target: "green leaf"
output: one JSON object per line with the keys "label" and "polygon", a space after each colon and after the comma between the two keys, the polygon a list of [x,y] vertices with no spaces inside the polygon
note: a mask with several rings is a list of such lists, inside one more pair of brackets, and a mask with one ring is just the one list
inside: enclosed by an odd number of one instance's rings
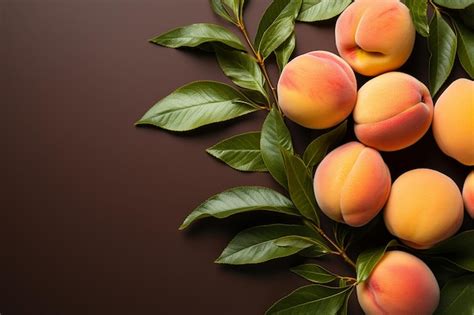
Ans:
{"label": "green leaf", "polygon": [[459,267],[469,271],[474,272],[474,230],[468,230],[446,240],[423,252],[425,254],[433,256],[437,256],[441,257],[450,261]]}
{"label": "green leaf", "polygon": [[171,48],[188,47],[196,47],[202,44],[207,43],[218,42],[239,50],[246,50],[239,38],[234,33],[223,27],[218,25],[205,23],[199,23],[174,29],[158,36],[150,40],[151,43]]}
{"label": "green leaf", "polygon": [[385,246],[367,250],[361,253],[357,259],[356,265],[357,281],[360,282],[367,280],[371,273],[374,268],[381,259],[388,248],[396,245],[398,241],[392,240]]}
{"label": "green leaf", "polygon": [[259,54],[265,59],[282,44],[293,33],[295,20],[301,6],[302,0],[274,0],[266,10],[260,22],[255,39],[255,45]]}
{"label": "green leaf", "polygon": [[453,314],[460,315],[470,315],[474,314],[474,274],[464,276],[450,281],[441,289],[440,300],[437,310],[435,311],[435,315],[449,315]]}
{"label": "green leaf", "polygon": [[248,55],[249,54],[243,52],[216,47],[215,49],[218,62],[225,75],[229,77],[236,85],[242,88],[259,92],[264,98],[268,100],[268,95],[265,89],[265,78],[256,60]]}
{"label": "green leaf", "polygon": [[463,9],[469,6],[470,5],[474,4],[474,0],[434,0],[435,3],[443,7],[453,9]]}
{"label": "green leaf", "polygon": [[430,90],[433,97],[437,93],[450,74],[455,60],[457,41],[455,33],[441,15],[439,11],[435,10],[435,13],[430,24],[430,32],[428,40],[429,45],[429,49],[431,53],[430,64]]}
{"label": "green leaf", "polygon": [[[354,289],[354,287],[352,287],[348,292],[346,295],[346,297],[343,305],[339,311],[338,311],[337,315],[348,315],[349,301],[350,296],[352,293]],[[342,278],[340,282],[340,287],[344,287],[344,285],[343,285],[345,282]]]}
{"label": "green leaf", "polygon": [[233,168],[240,171],[261,172],[267,171],[260,151],[260,132],[249,132],[226,139],[206,150],[211,155],[222,161]]}
{"label": "green leaf", "polygon": [[223,2],[223,0],[210,0],[211,7],[214,12],[229,22],[236,24],[237,22],[229,13]]}
{"label": "green leaf", "polygon": [[183,229],[187,227],[196,220],[208,217],[212,217],[220,219],[228,217],[235,214],[253,211],[270,211],[295,216],[300,216],[290,200],[281,194],[269,188],[261,187],[246,186],[244,187],[238,187],[229,189],[210,198],[195,209],[184,221],[180,228]]}
{"label": "green leaf", "polygon": [[284,187],[288,189],[288,185],[283,158],[280,147],[293,153],[293,147],[290,133],[281,115],[277,109],[273,108],[267,116],[262,127],[260,145],[262,157],[266,166],[270,173],[275,179],[279,183]]}
{"label": "green leaf", "polygon": [[302,6],[297,19],[303,22],[312,22],[330,19],[338,15],[343,12],[345,8],[351,4],[352,0],[303,0]]}
{"label": "green leaf", "polygon": [[424,37],[428,37],[429,33],[429,27],[427,19],[428,0],[404,0],[405,5],[409,8],[411,17],[417,32]]}
{"label": "green leaf", "polygon": [[311,142],[306,149],[303,156],[303,159],[309,168],[312,168],[320,163],[327,153],[329,149],[336,146],[345,136],[347,129],[347,121],[345,121],[339,125],[339,126],[328,132],[320,136]]}
{"label": "green leaf", "polygon": [[310,315],[315,314],[336,315],[343,305],[350,288],[337,288],[329,287],[317,284],[302,287],[294,291],[287,296],[276,302],[264,315]]}
{"label": "green leaf", "polygon": [[464,26],[462,23],[457,22],[455,23],[457,31],[458,45],[457,54],[462,66],[472,79],[474,79],[474,31]]}
{"label": "green leaf", "polygon": [[288,182],[288,191],[293,202],[303,216],[319,225],[319,219],[317,213],[317,205],[313,189],[313,182],[311,173],[306,167],[303,161],[298,157],[283,149],[282,153],[284,160],[284,165]]}
{"label": "green leaf", "polygon": [[320,266],[315,264],[305,264],[292,268],[291,271],[309,281],[316,283],[320,283],[322,284],[331,282],[337,279],[339,277]]}
{"label": "green leaf", "polygon": [[254,107],[246,97],[238,91],[231,87],[222,83],[211,81],[197,81],[179,88],[149,109],[135,125],[154,125],[161,128],[174,131],[188,131],[209,124],[229,120],[258,110],[258,108]]}
{"label": "green leaf", "polygon": [[234,237],[220,256],[215,263],[236,265],[245,264],[255,264],[278,258],[289,256],[297,253],[303,249],[314,245],[310,238],[314,236],[314,232],[306,226],[298,225],[272,224],[274,225],[267,225],[250,228],[241,232]]}
{"label": "green leaf", "polygon": [[442,257],[423,256],[423,259],[428,265],[434,274],[440,287],[441,287],[445,284],[450,280],[459,277],[469,272],[457,266],[449,260]]}
{"label": "green leaf", "polygon": [[290,59],[293,53],[296,46],[296,36],[294,32],[279,46],[275,51],[276,61],[281,72]]}
{"label": "green leaf", "polygon": [[237,25],[242,18],[243,8],[245,0],[210,0],[211,6],[214,12],[219,15],[226,20],[232,23]]}

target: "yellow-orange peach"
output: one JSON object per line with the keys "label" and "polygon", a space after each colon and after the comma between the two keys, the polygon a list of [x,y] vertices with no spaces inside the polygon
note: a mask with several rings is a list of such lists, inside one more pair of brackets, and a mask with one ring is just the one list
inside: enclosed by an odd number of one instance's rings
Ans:
{"label": "yellow-orange peach", "polygon": [[391,251],[384,254],[380,262],[376,265],[369,278],[364,282],[357,285],[357,294],[358,300],[362,308],[367,315],[379,315],[383,314],[398,315],[432,315],[438,305],[440,293],[439,286],[433,273],[423,261],[413,255],[400,251]]}
{"label": "yellow-orange peach", "polygon": [[278,94],[280,107],[289,119],[307,128],[320,129],[329,128],[343,121],[351,112],[355,104],[357,93],[357,84],[355,76],[351,68],[343,59],[332,53],[323,51],[315,51],[298,56],[286,65],[282,72],[278,85]]}
{"label": "yellow-orange peach", "polygon": [[441,150],[447,155],[457,160],[462,164],[474,166],[474,81],[466,79],[458,79],[451,84],[441,95],[435,105],[433,123],[433,133],[436,141]]}
{"label": "yellow-orange peach", "polygon": [[431,247],[437,243],[448,238],[457,232],[463,222],[463,202],[461,193],[458,187],[451,178],[437,171],[429,169],[416,169],[407,172],[398,177],[393,184],[384,212],[384,219],[387,229],[410,247],[422,249]]}
{"label": "yellow-orange peach", "polygon": [[316,171],[314,181],[314,190],[316,199],[322,211],[331,219],[353,226],[361,226],[367,223],[378,214],[383,207],[388,197],[391,184],[391,178],[389,170],[379,153],[375,150],[367,147],[358,142],[350,142],[330,152],[319,165]]}
{"label": "yellow-orange peach", "polygon": [[405,148],[413,144],[421,138],[429,128],[433,115],[433,102],[428,89],[425,85],[410,75],[399,72],[388,72],[370,80],[360,88],[356,105],[353,112],[355,133],[360,142],[382,151],[393,151]]}
{"label": "yellow-orange peach", "polygon": [[408,8],[398,0],[356,0],[341,14],[336,23],[336,43],[339,53],[351,66],[357,72],[364,75],[372,76],[399,68],[407,61],[414,47],[415,35],[415,29]]}
{"label": "yellow-orange peach", "polygon": [[466,210],[470,216],[470,217],[474,219],[474,171],[471,171],[469,175],[467,177],[464,183],[462,195],[463,195],[464,202],[466,209]]}

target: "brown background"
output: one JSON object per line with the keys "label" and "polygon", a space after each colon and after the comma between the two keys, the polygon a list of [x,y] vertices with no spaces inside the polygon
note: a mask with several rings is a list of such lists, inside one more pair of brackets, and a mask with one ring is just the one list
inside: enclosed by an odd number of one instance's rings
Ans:
{"label": "brown background", "polygon": [[[213,261],[236,232],[252,225],[273,222],[280,219],[270,215],[243,215],[223,221],[205,220],[183,233],[176,229],[188,213],[206,198],[227,188],[240,185],[262,185],[277,188],[268,175],[238,173],[206,155],[204,149],[223,139],[243,131],[259,130],[264,115],[258,113],[230,123],[214,125],[192,133],[175,134],[152,128],[136,128],[132,125],[153,103],[185,83],[199,79],[227,80],[221,73],[212,55],[190,50],[175,50],[152,46],[146,39],[169,29],[196,22],[222,23],[211,11],[205,0],[0,0],[0,98],[2,113],[1,143],[0,282],[0,311],[2,315],[27,314],[261,314],[277,299],[306,282],[291,274],[287,268],[301,262],[300,258],[284,259],[260,266],[228,267],[214,265]],[[394,177],[413,167],[431,167],[445,172],[461,184],[469,170],[441,154],[429,134],[410,149],[384,155]],[[298,53],[319,49],[335,51],[333,21],[311,25],[298,25]],[[418,37],[414,55],[403,69],[427,83],[428,53],[423,39]],[[254,33],[260,15],[269,1],[254,0],[248,5],[246,14],[250,32]],[[299,150],[318,133],[306,131],[290,123],[296,145]],[[342,272],[350,272],[344,265],[332,260],[325,262],[329,267]],[[456,76],[466,76],[456,64]],[[360,311],[354,303],[351,313],[359,315]]]}

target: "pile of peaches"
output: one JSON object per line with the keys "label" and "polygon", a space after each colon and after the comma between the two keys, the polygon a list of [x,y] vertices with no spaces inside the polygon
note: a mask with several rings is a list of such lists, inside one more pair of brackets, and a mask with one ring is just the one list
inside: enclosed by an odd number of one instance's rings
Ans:
{"label": "pile of peaches", "polygon": [[[401,150],[417,142],[431,127],[437,144],[444,153],[467,166],[474,166],[474,80],[458,79],[445,89],[434,106],[429,89],[421,82],[409,74],[394,71],[405,63],[414,49],[415,29],[407,7],[399,1],[383,0],[374,5],[373,0],[357,0],[341,14],[336,25],[336,42],[340,57],[330,52],[314,51],[296,57],[284,68],[278,84],[278,93],[281,109],[287,118],[307,128],[323,129],[335,126],[352,114],[355,134],[358,140],[343,145],[330,152],[318,166],[314,178],[314,193],[321,210],[331,219],[356,227],[365,225],[381,211],[388,231],[408,246],[418,249],[427,249],[455,234],[461,227],[465,207],[470,217],[474,218],[474,170],[467,176],[462,193],[453,180],[440,172],[430,169],[415,169],[402,174],[392,183],[390,171],[379,152]],[[366,282],[358,285],[358,300],[367,314],[391,313],[430,314],[436,309],[439,299],[439,288],[433,273],[421,260],[410,254],[400,251],[388,251]],[[358,89],[354,71],[373,78]]]}

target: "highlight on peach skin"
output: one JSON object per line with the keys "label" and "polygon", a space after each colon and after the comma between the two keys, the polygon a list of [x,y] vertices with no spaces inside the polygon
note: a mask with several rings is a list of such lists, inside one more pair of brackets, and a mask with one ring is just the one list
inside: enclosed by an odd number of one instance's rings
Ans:
{"label": "highlight on peach skin", "polygon": [[415,36],[415,29],[408,8],[398,0],[356,0],[341,14],[336,23],[336,43],[339,53],[351,66],[358,73],[369,76],[373,76],[396,69],[403,65],[410,56],[414,46]]}
{"label": "highlight on peach skin", "polygon": [[428,89],[424,84],[408,74],[397,72],[388,72],[370,80],[360,88],[356,105],[353,112],[355,133],[360,142],[382,151],[393,151],[403,149],[417,142],[428,130],[432,121],[433,113],[433,102]]}
{"label": "highlight on peach skin", "polygon": [[313,51],[297,57],[288,63],[283,70],[278,83],[278,93],[280,108],[289,119],[307,128],[320,129],[328,128],[336,125],[349,116],[355,104],[357,96],[357,84],[355,76],[349,65],[341,58],[333,53],[322,51]]}
{"label": "highlight on peach skin", "polygon": [[466,165],[474,166],[474,81],[467,79],[458,79],[451,84],[441,95],[437,101],[434,111],[433,126],[433,133],[436,141],[441,150],[447,155]]}
{"label": "highlight on peach skin", "polygon": [[434,275],[427,265],[420,259],[410,254],[400,251],[391,251],[385,253],[381,260],[375,267],[369,278],[364,282],[357,285],[357,294],[358,300],[365,313],[370,315],[376,314],[407,315],[405,314],[428,315],[432,315],[439,303],[440,290]]}
{"label": "highlight on peach skin", "polygon": [[314,190],[316,199],[322,211],[331,219],[354,227],[365,225],[379,213],[387,200],[390,191],[391,183],[390,171],[380,155],[377,151],[358,142],[350,142],[330,152],[319,165],[316,171],[314,179]]}
{"label": "highlight on peach skin", "polygon": [[458,187],[451,178],[437,171],[429,169],[416,169],[404,173],[394,181],[384,212],[384,220],[388,231],[409,246],[419,249],[426,249],[452,236],[458,231],[462,224],[464,212],[462,195]]}
{"label": "highlight on peach skin", "polygon": [[467,177],[464,183],[463,188],[463,193],[462,191],[465,206],[467,211],[470,216],[470,217],[474,219],[474,171],[471,171]]}

